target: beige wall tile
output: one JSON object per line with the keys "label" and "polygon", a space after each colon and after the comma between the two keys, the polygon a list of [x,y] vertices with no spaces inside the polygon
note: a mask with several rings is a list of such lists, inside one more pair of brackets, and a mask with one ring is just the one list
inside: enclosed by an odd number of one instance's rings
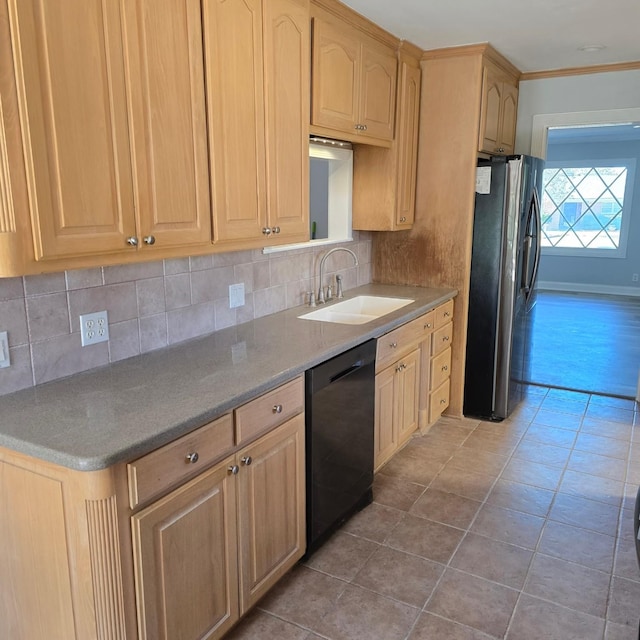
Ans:
{"label": "beige wall tile", "polygon": [[23,278],[15,277],[17,278],[0,278],[0,301],[20,298],[24,297],[24,289]]}
{"label": "beige wall tile", "polygon": [[142,353],[150,351],[167,346],[167,316],[164,312],[156,315],[139,318],[140,348]]}
{"label": "beige wall tile", "polygon": [[64,273],[47,274],[24,277],[24,286],[26,296],[37,295],[65,291],[66,287],[66,282]]}
{"label": "beige wall tile", "polygon": [[67,290],[80,289],[104,285],[103,272],[101,267],[98,268],[85,269],[69,271],[66,272],[66,280]]}
{"label": "beige wall tile", "polygon": [[109,324],[137,318],[137,303],[135,282],[118,283],[99,287],[74,291],[69,292],[69,306],[72,330],[79,331],[79,315],[104,310],[108,311]]}
{"label": "beige wall tile", "polygon": [[70,324],[67,294],[63,292],[26,298],[26,306],[30,340],[34,342],[70,333]]}
{"label": "beige wall tile", "polygon": [[186,307],[191,304],[191,275],[188,272],[164,277],[165,299],[166,309],[171,310]]}
{"label": "beige wall tile", "polygon": [[167,312],[168,344],[172,344],[208,333],[215,331],[215,313],[213,301],[195,305],[180,309]]}
{"label": "beige wall tile", "polygon": [[31,354],[29,345],[21,345],[10,349],[10,366],[5,368],[0,368],[0,395],[9,393],[33,386],[33,376],[31,364]]}
{"label": "beige wall tile", "polygon": [[164,277],[158,277],[136,281],[136,290],[138,310],[138,317],[142,317],[159,313],[164,312],[166,308],[165,301]]}
{"label": "beige wall tile", "polygon": [[163,262],[159,261],[152,262],[126,265],[110,266],[104,268],[104,280],[105,284],[112,284],[132,281],[160,276],[162,276],[164,272]]}
{"label": "beige wall tile", "polygon": [[21,298],[0,301],[0,331],[8,331],[9,346],[14,347],[23,344],[27,344],[29,341],[25,305],[25,300]]}
{"label": "beige wall tile", "polygon": [[138,318],[109,325],[109,351],[110,361],[113,362],[134,356],[140,354],[140,342]]}

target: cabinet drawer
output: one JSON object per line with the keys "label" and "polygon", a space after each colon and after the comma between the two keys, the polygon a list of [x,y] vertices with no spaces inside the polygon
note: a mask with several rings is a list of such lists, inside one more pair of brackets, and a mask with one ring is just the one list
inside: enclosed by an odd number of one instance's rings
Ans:
{"label": "cabinet drawer", "polygon": [[449,406],[450,388],[450,380],[448,379],[434,390],[430,393],[429,412],[429,424],[435,422],[445,409]]}
{"label": "cabinet drawer", "polygon": [[236,436],[236,444],[240,445],[252,439],[257,435],[271,429],[304,410],[304,384],[303,377],[299,377],[251,401],[235,410]]}
{"label": "cabinet drawer", "polygon": [[197,472],[204,469],[216,460],[228,454],[234,447],[232,414],[228,414],[152,452],[127,465],[130,505],[133,509]]}
{"label": "cabinet drawer", "polygon": [[450,323],[438,329],[433,333],[432,340],[432,356],[437,355],[446,349],[451,345],[453,334],[453,323]]}
{"label": "cabinet drawer", "polygon": [[434,328],[435,316],[435,311],[431,311],[405,324],[379,338],[377,342],[376,365],[376,371],[381,371],[399,358],[408,353],[415,348],[415,345],[430,335]]}
{"label": "cabinet drawer", "polygon": [[430,369],[430,389],[434,389],[440,386],[450,376],[451,358],[451,349],[447,347],[447,349],[432,359]]}
{"label": "cabinet drawer", "polygon": [[434,310],[435,314],[435,328],[437,329],[445,325],[453,320],[453,311],[454,303],[453,298],[445,303],[439,306]]}

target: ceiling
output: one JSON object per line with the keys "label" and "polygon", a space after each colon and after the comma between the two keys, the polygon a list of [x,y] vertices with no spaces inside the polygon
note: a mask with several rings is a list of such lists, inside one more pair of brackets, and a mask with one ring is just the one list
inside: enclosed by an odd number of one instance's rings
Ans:
{"label": "ceiling", "polygon": [[[489,42],[522,72],[541,71],[606,64],[640,61],[640,0],[538,0],[534,2],[522,0],[381,0],[343,0],[344,3],[399,38],[408,40],[424,50],[478,43]],[[594,52],[580,51],[579,47],[601,44],[604,48]]]}

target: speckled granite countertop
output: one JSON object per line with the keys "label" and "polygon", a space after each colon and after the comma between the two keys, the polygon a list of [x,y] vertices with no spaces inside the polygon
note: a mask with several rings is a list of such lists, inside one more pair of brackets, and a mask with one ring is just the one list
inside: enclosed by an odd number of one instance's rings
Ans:
{"label": "speckled granite countertop", "polygon": [[345,299],[362,294],[412,298],[415,302],[378,319],[362,325],[346,325],[297,319],[307,308],[297,307],[167,348],[145,354],[101,368],[0,397],[0,446],[74,469],[87,471],[105,468],[115,463],[132,460],[198,427],[303,372],[307,369],[371,338],[376,338],[455,296],[455,289],[437,289],[370,284],[346,292]]}

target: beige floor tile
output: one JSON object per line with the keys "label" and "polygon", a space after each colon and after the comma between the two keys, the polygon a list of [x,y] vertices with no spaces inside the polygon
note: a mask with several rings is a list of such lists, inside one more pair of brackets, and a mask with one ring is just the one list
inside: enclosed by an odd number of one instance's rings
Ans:
{"label": "beige floor tile", "polygon": [[414,451],[408,451],[402,450],[397,454],[388,462],[384,466],[381,470],[385,475],[402,478],[409,481],[425,486],[429,485],[443,467],[445,462],[437,459],[428,459],[415,453]]}
{"label": "beige floor tile", "polygon": [[408,640],[492,640],[493,636],[490,636],[470,627],[443,618],[430,613],[425,612],[421,614]]}
{"label": "beige floor tile", "polygon": [[518,591],[488,581],[453,569],[448,569],[426,606],[426,610],[444,617],[466,625],[495,637],[502,637],[506,630],[518,597]]}
{"label": "beige floor tile", "polygon": [[620,516],[620,522],[619,537],[629,540],[635,540],[634,519],[634,510],[632,509],[622,508]]}
{"label": "beige floor tile", "polygon": [[610,504],[617,507],[620,506],[624,493],[624,483],[604,477],[574,471],[569,469],[565,471],[559,489],[560,492]]}
{"label": "beige floor tile", "polygon": [[630,424],[618,423],[603,419],[586,416],[584,419],[580,431],[584,433],[589,433],[605,437],[630,441],[633,433],[633,428]]}
{"label": "beige floor tile", "polygon": [[619,513],[619,509],[615,506],[576,496],[559,493],[556,497],[549,514],[550,519],[559,522],[613,536],[616,535]]}
{"label": "beige floor tile", "polygon": [[342,527],[343,531],[381,543],[384,541],[404,515],[403,511],[382,505],[373,503],[365,509],[351,517]]}
{"label": "beige floor tile", "polygon": [[592,418],[625,424],[632,425],[634,424],[634,411],[628,409],[606,405],[590,404],[585,414],[585,417]]}
{"label": "beige floor tile", "polygon": [[441,440],[450,442],[459,445],[469,436],[472,431],[473,426],[470,423],[464,426],[443,421],[435,424],[428,432],[429,437],[433,438],[437,437]]}
{"label": "beige floor tile", "polygon": [[476,534],[468,533],[458,548],[450,563],[451,566],[498,583],[517,589],[521,589],[524,583],[533,554],[533,552],[525,549]]}
{"label": "beige floor tile", "polygon": [[638,630],[630,626],[622,625],[615,623],[607,622],[605,633],[604,640],[638,640],[639,635]]}
{"label": "beige floor tile", "polygon": [[452,456],[447,466],[473,472],[496,476],[502,471],[508,460],[508,456],[468,446],[465,445]]}
{"label": "beige floor tile", "polygon": [[550,508],[555,492],[528,485],[500,479],[495,484],[487,498],[487,503],[498,506],[539,516],[546,516]]}
{"label": "beige floor tile", "polygon": [[395,508],[407,512],[425,490],[424,486],[409,481],[402,478],[388,476],[382,472],[375,475],[373,486],[373,496],[376,503]]}
{"label": "beige floor tile", "polygon": [[507,636],[507,640],[601,640],[604,630],[604,620],[595,616],[579,612],[523,594],[518,603]]}
{"label": "beige floor tile", "polygon": [[413,515],[425,518],[462,529],[467,529],[481,506],[480,502],[435,489],[429,488],[414,504],[409,511]]}
{"label": "beige floor tile", "polygon": [[388,640],[403,640],[408,634],[421,610],[384,597],[362,588],[349,584],[335,604],[313,630],[333,640],[370,640],[377,638]]}
{"label": "beige floor tile", "polygon": [[472,449],[478,451],[485,451],[504,456],[509,456],[514,450],[521,438],[521,434],[506,433],[502,430],[492,433],[482,430],[476,430],[468,437],[462,445],[462,449]]}
{"label": "beige floor tile", "polygon": [[540,408],[546,411],[565,413],[581,416],[583,415],[589,402],[589,395],[583,393],[582,397],[575,395],[571,399],[564,397],[559,397],[551,395],[545,398],[540,405]]}
{"label": "beige floor tile", "polygon": [[430,487],[439,490],[455,494],[475,500],[484,500],[495,481],[494,476],[467,471],[446,465],[444,468],[433,481]]}
{"label": "beige floor tile", "polygon": [[555,490],[560,482],[563,472],[562,468],[554,467],[525,460],[513,459],[507,464],[500,478],[531,485],[550,490]]}
{"label": "beige floor tile", "polygon": [[351,581],[378,548],[379,544],[364,538],[337,531],[305,562],[306,566],[346,581]]}
{"label": "beige floor tile", "polygon": [[422,608],[435,587],[445,568],[443,565],[387,547],[380,547],[364,566],[352,582],[377,593],[400,601],[409,605]]}
{"label": "beige floor tile", "polygon": [[567,465],[568,469],[617,481],[624,482],[625,478],[627,464],[625,459],[618,459],[583,451],[574,450],[569,458]]}
{"label": "beige floor tile", "polygon": [[553,521],[549,521],[546,525],[539,543],[538,551],[544,554],[556,557],[588,567],[609,573],[611,572],[614,555],[615,538],[610,536],[585,529],[579,528]]}
{"label": "beige floor tile", "polygon": [[407,514],[399,523],[387,539],[386,544],[392,548],[444,564],[448,562],[463,536],[464,532],[458,529]]}
{"label": "beige floor tile", "polygon": [[541,408],[536,414],[534,419],[531,421],[535,424],[542,424],[554,427],[568,429],[576,431],[581,427],[582,416],[556,411],[552,411]]}
{"label": "beige floor tile", "polygon": [[539,442],[523,439],[516,448],[513,454],[514,458],[522,459],[550,466],[564,467],[571,453],[570,449],[543,444]]}
{"label": "beige floor tile", "polygon": [[523,442],[534,441],[549,445],[567,448],[572,448],[579,432],[566,429],[557,428],[541,424],[534,423],[528,429],[523,438]]}
{"label": "beige floor tile", "polygon": [[260,609],[292,623],[313,629],[325,613],[333,607],[346,587],[347,583],[309,568],[300,565],[296,567],[277,584],[258,605]]}
{"label": "beige floor tile", "polygon": [[577,450],[595,453],[603,456],[607,456],[626,460],[629,452],[629,443],[624,440],[614,439],[584,432],[579,432],[574,447]]}
{"label": "beige floor tile", "polygon": [[501,541],[534,550],[545,522],[543,518],[491,505],[484,504],[472,526],[470,531]]}
{"label": "beige floor tile", "polygon": [[293,624],[280,619],[255,608],[237,627],[225,636],[225,640],[255,640],[258,638],[278,638],[278,640],[307,640],[308,636],[308,631]]}
{"label": "beige floor tile", "polygon": [[611,585],[609,599],[609,608],[607,613],[607,617],[610,621],[637,629],[640,623],[640,582],[631,581],[624,578],[614,576]]}
{"label": "beige floor tile", "polygon": [[626,537],[620,537],[617,543],[614,566],[614,575],[626,578],[640,583],[640,568],[634,540]]}
{"label": "beige floor tile", "polygon": [[607,600],[609,581],[609,574],[576,564],[537,553],[533,559],[524,589],[526,593],[547,600],[574,610],[604,618],[606,613]]}

